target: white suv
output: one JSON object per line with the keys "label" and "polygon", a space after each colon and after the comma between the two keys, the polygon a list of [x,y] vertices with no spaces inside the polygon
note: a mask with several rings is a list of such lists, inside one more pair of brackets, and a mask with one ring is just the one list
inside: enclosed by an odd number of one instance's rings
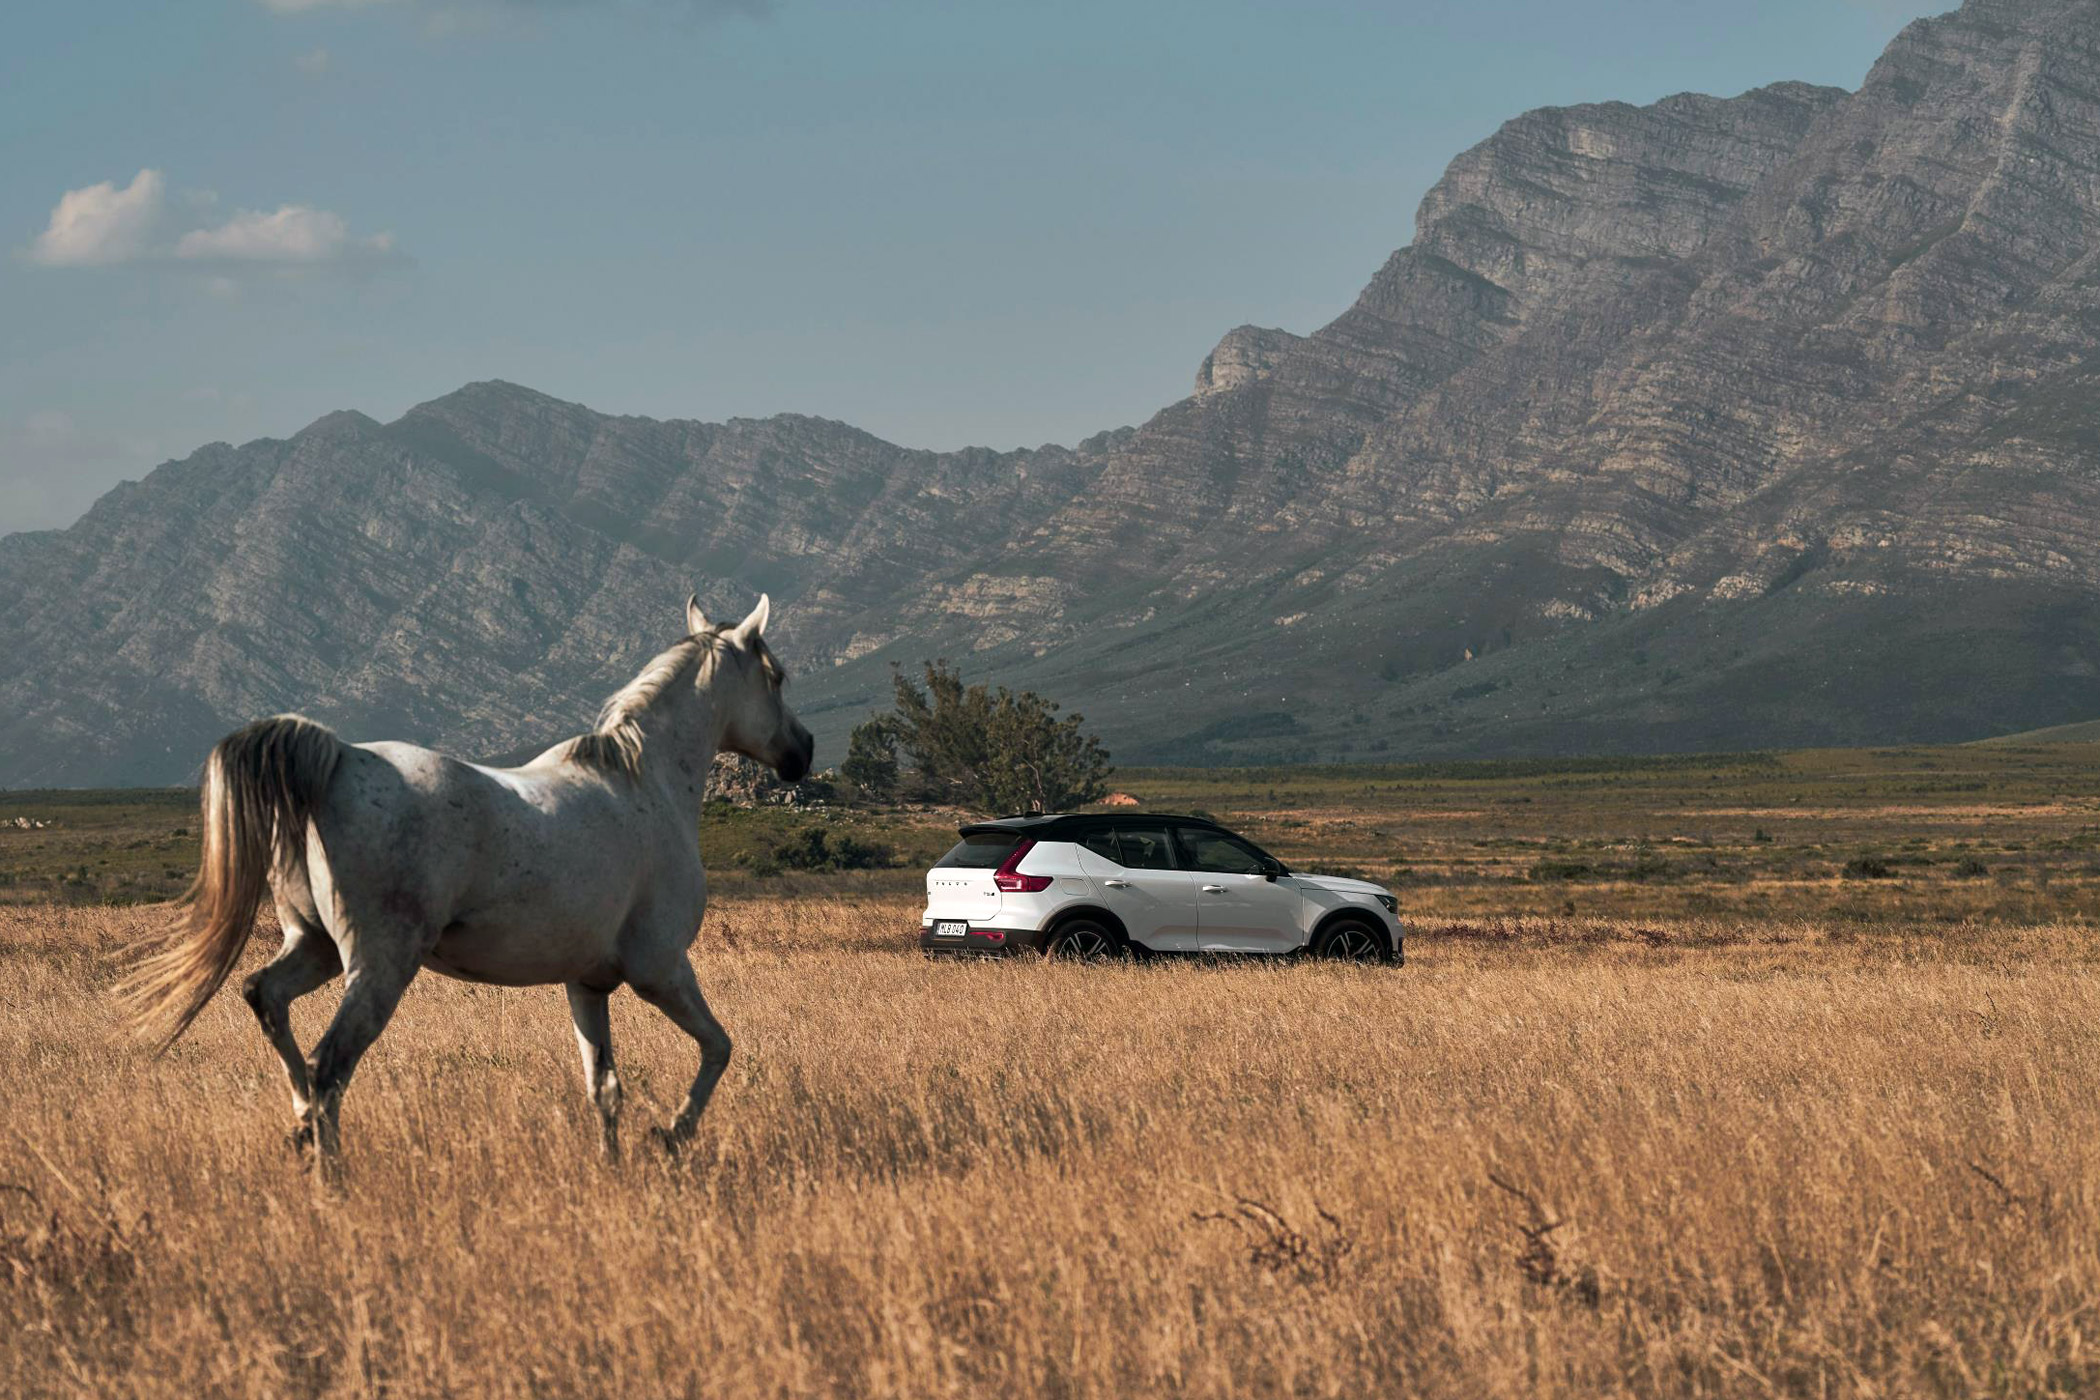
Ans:
{"label": "white suv", "polygon": [[1094,959],[1148,952],[1298,953],[1339,960],[1400,963],[1404,952],[1395,896],[1366,880],[1293,873],[1283,863],[1213,822],[1187,816],[1037,815],[1001,819],[960,827],[961,841],[929,871],[920,945],[928,950],[990,952],[1037,948],[1053,956]]}

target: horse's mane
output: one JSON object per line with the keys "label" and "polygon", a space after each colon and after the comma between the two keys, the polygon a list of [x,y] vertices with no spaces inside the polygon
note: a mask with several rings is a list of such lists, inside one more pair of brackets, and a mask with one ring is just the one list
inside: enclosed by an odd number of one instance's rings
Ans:
{"label": "horse's mane", "polygon": [[[636,676],[604,702],[593,730],[567,741],[560,750],[563,760],[635,777],[639,775],[645,736],[640,720],[658,700],[695,670],[711,671],[722,653],[722,641],[732,627],[723,623],[688,636],[651,660]],[[761,639],[757,646],[760,662],[769,674],[784,680],[785,672]],[[705,679],[704,675],[693,678],[696,684]]]}

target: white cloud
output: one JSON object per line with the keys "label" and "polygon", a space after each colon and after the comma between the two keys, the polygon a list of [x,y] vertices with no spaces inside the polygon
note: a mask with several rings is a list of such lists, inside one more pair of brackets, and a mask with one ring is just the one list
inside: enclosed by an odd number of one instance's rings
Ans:
{"label": "white cloud", "polygon": [[342,215],[305,205],[286,204],[273,211],[241,210],[221,222],[207,222],[216,198],[207,192],[190,192],[180,222],[195,224],[170,240],[159,231],[169,220],[164,181],[158,171],[146,168],[123,190],[110,181],[65,193],[51,214],[47,228],[25,252],[30,261],[55,268],[133,263],[183,264],[216,270],[222,283],[227,272],[241,268],[311,269],[329,266],[369,265],[398,258],[392,233],[353,236]]}
{"label": "white cloud", "polygon": [[292,61],[297,70],[310,76],[317,76],[327,73],[331,66],[332,60],[330,52],[326,47],[317,47],[309,51],[295,55]]}
{"label": "white cloud", "polygon": [[388,256],[393,250],[393,236],[384,233],[364,238],[352,238],[341,215],[300,205],[285,205],[273,212],[240,211],[224,224],[187,232],[175,243],[174,256],[182,260],[256,264],[310,265]]}
{"label": "white cloud", "polygon": [[146,254],[164,207],[164,182],[158,170],[142,169],[123,190],[107,181],[65,193],[51,213],[47,227],[29,249],[30,260],[48,266],[87,266],[131,261]]}

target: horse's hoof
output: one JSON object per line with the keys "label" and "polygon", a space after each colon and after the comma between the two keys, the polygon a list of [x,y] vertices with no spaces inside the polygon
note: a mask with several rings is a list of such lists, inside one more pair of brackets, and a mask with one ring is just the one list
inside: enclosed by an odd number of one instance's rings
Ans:
{"label": "horse's hoof", "polygon": [[302,1163],[308,1162],[313,1152],[315,1143],[314,1131],[311,1124],[302,1124],[286,1133],[286,1145]]}
{"label": "horse's hoof", "polygon": [[675,1161],[680,1157],[685,1140],[670,1129],[658,1126],[649,1130],[649,1138],[668,1160]]}

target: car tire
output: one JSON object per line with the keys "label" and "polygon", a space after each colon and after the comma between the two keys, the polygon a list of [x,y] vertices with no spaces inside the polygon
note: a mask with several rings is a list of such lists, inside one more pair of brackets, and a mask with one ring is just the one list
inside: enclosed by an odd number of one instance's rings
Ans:
{"label": "car tire", "polygon": [[1045,947],[1045,957],[1052,960],[1099,963],[1121,961],[1126,955],[1125,945],[1115,931],[1097,919],[1080,917],[1068,920],[1055,928]]}
{"label": "car tire", "polygon": [[1390,962],[1390,954],[1383,934],[1366,921],[1345,917],[1328,924],[1317,933],[1307,950],[1307,955],[1315,960],[1365,964]]}

